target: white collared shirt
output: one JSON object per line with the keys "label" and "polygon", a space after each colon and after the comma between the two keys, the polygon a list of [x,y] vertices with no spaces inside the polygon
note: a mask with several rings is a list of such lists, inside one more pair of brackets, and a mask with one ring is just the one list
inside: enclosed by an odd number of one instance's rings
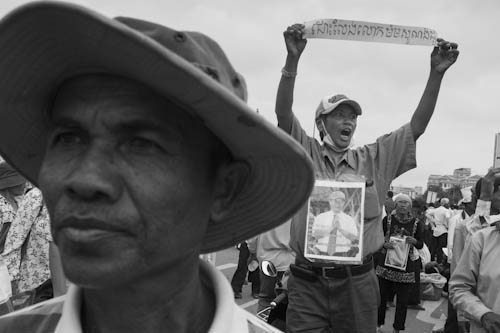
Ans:
{"label": "white collared shirt", "polygon": [[[34,327],[30,332],[54,332],[53,326],[56,333],[81,333],[82,329],[80,313],[82,305],[82,289],[71,284],[66,295],[14,312],[0,318],[0,332],[20,332],[20,327],[25,330],[27,321]],[[282,332],[271,326],[240,307],[235,303],[232,289],[227,278],[211,264],[200,260],[200,273],[205,276],[211,285],[214,293],[216,307],[214,317],[208,332],[213,333],[277,333]]]}

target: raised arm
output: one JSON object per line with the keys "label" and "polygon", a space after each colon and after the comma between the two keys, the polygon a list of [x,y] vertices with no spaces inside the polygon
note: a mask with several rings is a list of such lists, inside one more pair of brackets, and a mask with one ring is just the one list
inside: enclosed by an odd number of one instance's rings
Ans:
{"label": "raised arm", "polygon": [[458,44],[449,42],[440,38],[437,40],[438,44],[433,50],[431,54],[431,67],[428,81],[420,101],[411,119],[410,123],[415,141],[423,134],[431,118],[434,111],[440,88],[442,79],[447,69],[456,62],[459,53],[458,49]]}
{"label": "raised arm", "polygon": [[287,55],[285,65],[282,70],[282,74],[278,88],[275,111],[276,113],[279,127],[288,133],[291,133],[292,128],[293,116],[292,110],[294,86],[295,84],[295,77],[297,73],[298,63],[301,55],[306,45],[307,41],[306,39],[302,39],[302,36],[304,25],[300,24],[295,24],[288,27],[283,33],[287,51]]}

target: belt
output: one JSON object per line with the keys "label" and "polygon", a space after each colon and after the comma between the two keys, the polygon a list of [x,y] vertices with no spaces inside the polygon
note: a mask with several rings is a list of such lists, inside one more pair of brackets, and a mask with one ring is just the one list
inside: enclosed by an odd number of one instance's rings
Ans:
{"label": "belt", "polygon": [[[327,266],[311,266],[307,267],[303,266],[295,266],[308,271],[312,273],[317,277],[330,278],[342,279],[346,278],[350,276],[355,276],[366,273],[373,269],[373,259],[372,255],[368,255],[361,265],[349,265]],[[303,279],[302,274],[292,267],[296,265],[291,265],[291,269],[293,275]]]}

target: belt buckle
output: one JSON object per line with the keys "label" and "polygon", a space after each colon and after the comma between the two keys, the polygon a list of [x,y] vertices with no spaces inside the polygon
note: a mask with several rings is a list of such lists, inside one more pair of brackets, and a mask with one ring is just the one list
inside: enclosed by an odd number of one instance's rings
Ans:
{"label": "belt buckle", "polygon": [[332,267],[324,266],[322,267],[321,268],[321,273],[323,274],[321,274],[323,278],[329,278],[329,276],[327,274],[328,271],[334,271],[340,268],[338,267]]}

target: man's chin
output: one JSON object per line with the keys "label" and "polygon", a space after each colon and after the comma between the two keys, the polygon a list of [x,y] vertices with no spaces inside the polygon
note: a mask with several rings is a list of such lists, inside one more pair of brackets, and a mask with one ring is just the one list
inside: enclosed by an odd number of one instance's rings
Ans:
{"label": "man's chin", "polygon": [[102,289],[117,288],[121,285],[125,285],[129,283],[133,277],[130,273],[134,270],[126,269],[116,269],[110,268],[106,269],[93,265],[88,265],[85,267],[77,267],[74,265],[65,265],[64,270],[68,280],[79,287],[89,289]]}

